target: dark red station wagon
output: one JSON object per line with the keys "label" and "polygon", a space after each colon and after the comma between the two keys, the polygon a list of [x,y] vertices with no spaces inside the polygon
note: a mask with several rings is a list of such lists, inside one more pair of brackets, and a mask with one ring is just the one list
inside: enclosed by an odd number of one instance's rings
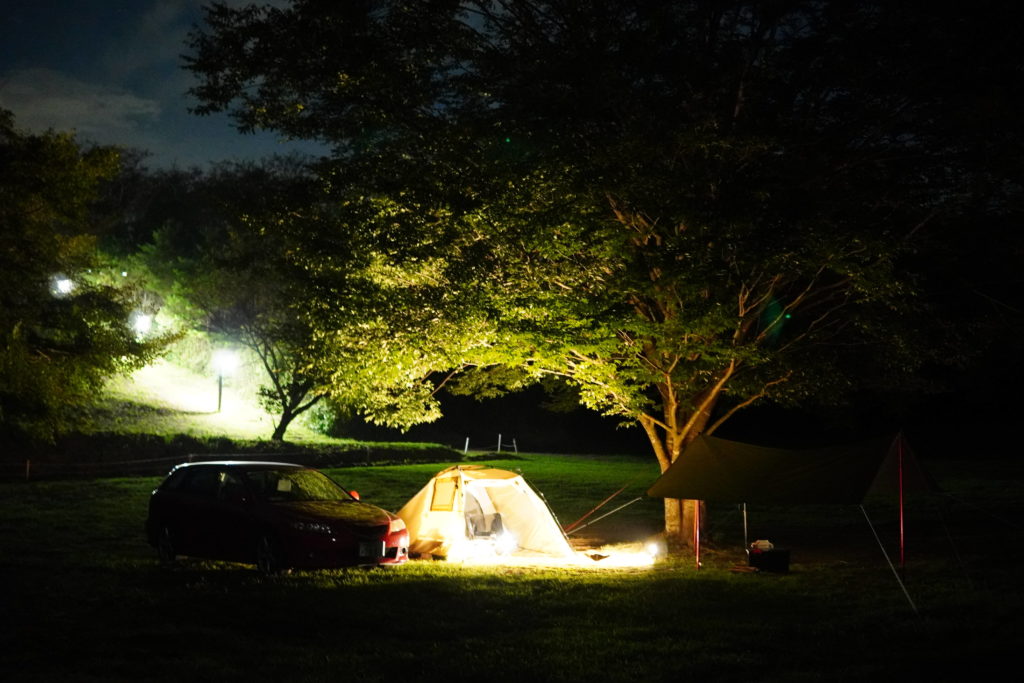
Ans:
{"label": "dark red station wagon", "polygon": [[262,573],[273,574],[291,568],[327,568],[357,566],[399,565],[408,559],[409,536],[403,521],[392,513],[359,500],[320,471],[295,464],[267,462],[222,461],[189,463],[176,466],[151,496],[146,527],[147,538],[164,564],[170,564],[180,555],[255,564]]}

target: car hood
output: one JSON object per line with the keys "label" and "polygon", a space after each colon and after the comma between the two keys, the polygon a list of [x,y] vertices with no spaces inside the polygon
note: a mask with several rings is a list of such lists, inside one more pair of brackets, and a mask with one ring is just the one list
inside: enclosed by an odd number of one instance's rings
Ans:
{"label": "car hood", "polygon": [[356,501],[303,501],[297,502],[274,503],[274,507],[291,515],[298,517],[315,518],[327,521],[341,521],[352,525],[369,527],[374,526],[386,525],[393,519],[392,515],[386,511],[373,505]]}

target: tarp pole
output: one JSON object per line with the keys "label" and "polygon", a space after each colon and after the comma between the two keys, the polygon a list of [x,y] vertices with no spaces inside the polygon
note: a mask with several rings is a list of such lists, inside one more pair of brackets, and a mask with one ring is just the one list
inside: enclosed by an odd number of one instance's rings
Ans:
{"label": "tarp pole", "polygon": [[742,502],[743,534],[744,532],[744,546],[745,550],[749,551],[748,525],[747,504]]}
{"label": "tarp pole", "polygon": [[700,501],[694,500],[693,502],[695,510],[694,511],[694,537],[695,557],[696,569],[700,570],[701,566],[700,555],[700,546],[701,542],[700,535]]}

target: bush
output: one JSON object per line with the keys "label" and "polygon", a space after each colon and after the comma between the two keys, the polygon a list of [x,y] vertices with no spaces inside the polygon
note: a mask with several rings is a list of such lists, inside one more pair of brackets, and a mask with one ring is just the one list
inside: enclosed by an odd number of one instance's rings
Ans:
{"label": "bush", "polygon": [[321,400],[301,416],[302,421],[311,429],[317,433],[334,438],[344,438],[347,434],[346,426],[352,418],[352,410],[330,399],[325,398]]}

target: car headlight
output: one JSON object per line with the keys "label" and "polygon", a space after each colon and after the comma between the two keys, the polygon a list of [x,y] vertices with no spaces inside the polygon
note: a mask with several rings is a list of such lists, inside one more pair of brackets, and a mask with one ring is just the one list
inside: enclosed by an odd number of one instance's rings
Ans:
{"label": "car headlight", "polygon": [[388,532],[389,534],[406,530],[406,525],[404,521],[400,518],[395,518],[390,521]]}
{"label": "car headlight", "polygon": [[298,531],[306,533],[317,534],[330,535],[332,531],[329,525],[325,523],[316,521],[297,521],[292,524],[292,528]]}

